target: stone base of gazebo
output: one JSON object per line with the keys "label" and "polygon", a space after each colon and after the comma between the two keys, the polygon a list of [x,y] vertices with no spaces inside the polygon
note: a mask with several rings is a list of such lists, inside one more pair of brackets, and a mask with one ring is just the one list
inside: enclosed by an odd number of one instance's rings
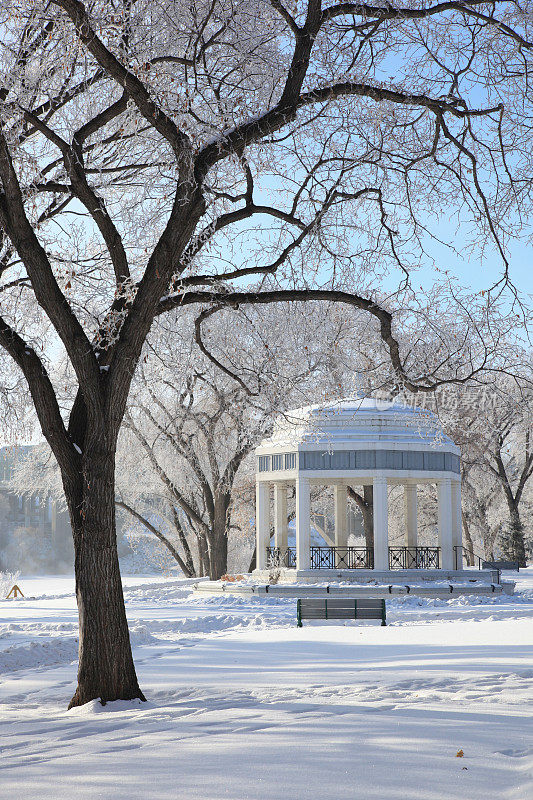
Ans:
{"label": "stone base of gazebo", "polygon": [[321,569],[299,570],[291,568],[274,567],[269,569],[260,570],[256,569],[251,573],[252,579],[258,583],[295,584],[311,584],[338,583],[358,585],[379,585],[383,586],[396,585],[444,582],[499,584],[499,570],[478,570],[474,569],[460,570],[430,569],[404,569],[384,570],[362,569],[353,570],[331,569]]}
{"label": "stone base of gazebo", "polygon": [[326,570],[301,571],[276,569],[272,570],[258,570],[235,581],[201,581],[193,588],[200,593],[245,596],[263,596],[285,598],[349,597],[355,599],[367,597],[389,599],[406,596],[440,599],[453,599],[457,597],[494,597],[514,594],[514,581],[495,582],[497,571],[489,570],[400,570],[388,571],[358,570],[356,576],[348,571]]}

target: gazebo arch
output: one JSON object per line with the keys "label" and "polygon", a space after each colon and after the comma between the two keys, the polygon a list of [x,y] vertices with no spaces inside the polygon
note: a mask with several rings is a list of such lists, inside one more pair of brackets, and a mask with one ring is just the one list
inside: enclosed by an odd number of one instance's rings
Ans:
{"label": "gazebo arch", "polygon": [[[396,568],[453,570],[462,569],[462,540],[460,450],[444,433],[437,416],[394,402],[355,398],[288,411],[276,421],[271,438],[263,441],[257,449],[256,496],[256,567],[258,571],[277,566],[296,569],[298,575],[313,569],[368,569],[386,571]],[[373,508],[374,543],[372,549],[348,547],[347,488],[354,485],[373,486]],[[311,546],[310,488],[316,484],[333,486],[334,496],[335,546],[321,548]],[[435,547],[419,547],[417,529],[417,485],[436,483],[438,495],[438,542]],[[401,547],[390,547],[388,531],[388,488],[398,484],[403,485],[405,508],[405,544]],[[288,486],[296,486],[296,548],[288,548],[287,491]],[[270,488],[274,489],[274,547],[270,547]]]}

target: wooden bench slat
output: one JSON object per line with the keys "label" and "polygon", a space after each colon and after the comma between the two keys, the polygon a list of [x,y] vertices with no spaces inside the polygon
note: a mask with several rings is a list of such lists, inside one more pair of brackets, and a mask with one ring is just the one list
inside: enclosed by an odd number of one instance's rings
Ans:
{"label": "wooden bench slat", "polygon": [[[338,611],[332,612],[328,614],[328,618],[341,619],[354,619],[355,617],[353,609],[352,609],[351,613],[347,610]],[[307,619],[311,618],[326,619],[325,612],[314,611],[307,613],[301,615]],[[379,619],[382,615],[376,615],[368,618],[374,618]],[[358,613],[357,616],[359,618],[362,616]]]}
{"label": "wooden bench slat", "polygon": [[357,613],[357,618],[366,619],[377,619],[381,618],[381,613],[377,614],[373,612],[365,611],[360,611],[358,608]]}
{"label": "wooden bench slat", "polygon": [[[320,599],[308,599],[306,598],[301,600],[302,608],[324,608],[324,603],[327,602],[328,609],[347,608],[354,609],[354,599],[334,599],[330,598]],[[381,599],[375,600],[363,598],[364,599],[357,599],[357,608],[366,608],[381,611],[383,601]]]}

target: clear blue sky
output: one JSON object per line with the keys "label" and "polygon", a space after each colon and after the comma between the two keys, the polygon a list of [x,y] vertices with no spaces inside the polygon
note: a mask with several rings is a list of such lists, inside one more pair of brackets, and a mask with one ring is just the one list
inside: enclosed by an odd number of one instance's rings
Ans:
{"label": "clear blue sky", "polygon": [[[465,241],[461,241],[461,235],[457,233],[457,226],[442,221],[435,231],[439,239],[452,243],[456,251],[434,241],[428,243],[427,248],[439,268],[448,270],[459,279],[460,283],[477,291],[488,289],[502,277],[504,266],[500,256],[492,246],[487,247],[483,259],[480,252],[467,250]],[[509,276],[516,287],[523,295],[531,295],[533,291],[533,244],[528,244],[524,241],[514,240],[510,246],[508,255],[509,265]],[[428,264],[413,274],[413,285],[422,285],[424,289],[431,287],[438,276],[432,265]]]}

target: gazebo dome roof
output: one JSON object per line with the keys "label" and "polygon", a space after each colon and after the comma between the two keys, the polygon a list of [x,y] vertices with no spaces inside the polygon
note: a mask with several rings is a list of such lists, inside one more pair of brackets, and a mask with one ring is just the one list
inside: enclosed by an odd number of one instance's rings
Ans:
{"label": "gazebo dome roof", "polygon": [[262,442],[258,452],[266,452],[272,448],[298,448],[308,445],[320,445],[329,450],[355,443],[366,448],[398,446],[438,449],[444,448],[449,452],[459,452],[453,442],[444,432],[439,419],[430,411],[414,408],[395,401],[386,401],[375,398],[353,397],[327,403],[312,405],[287,411],[276,420],[271,437]]}

